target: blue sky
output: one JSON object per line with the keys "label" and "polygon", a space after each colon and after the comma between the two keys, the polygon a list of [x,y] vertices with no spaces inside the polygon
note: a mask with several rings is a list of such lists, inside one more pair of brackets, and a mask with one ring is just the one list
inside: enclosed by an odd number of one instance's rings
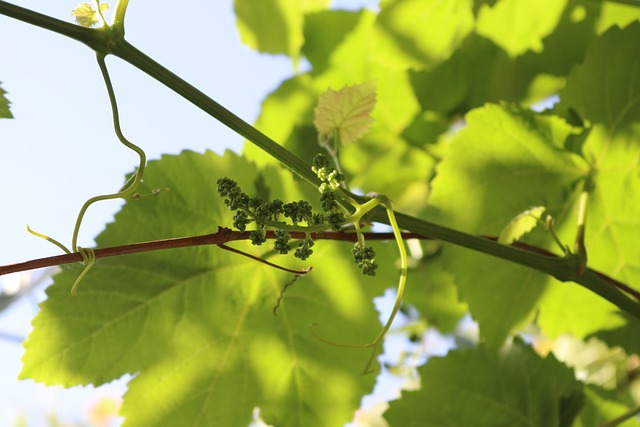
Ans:
{"label": "blue sky", "polygon": [[[15,120],[0,120],[0,190],[2,195],[0,230],[0,265],[58,254],[59,249],[25,232],[25,224],[69,244],[78,209],[91,196],[116,191],[122,183],[122,177],[136,166],[137,158],[119,143],[113,132],[107,95],[92,52],[79,43],[4,17],[0,18],[0,80],[11,101]],[[168,8],[169,2],[158,2],[163,6],[148,10],[150,3],[132,0],[127,14],[127,40],[249,122],[258,116],[261,99],[294,71],[288,58],[257,54],[241,44],[236,30],[232,0],[174,2],[178,8]],[[237,150],[243,145],[241,138],[164,87],[121,61],[111,57],[108,62],[119,103],[123,131],[128,138],[145,149],[149,159],[159,158],[162,153],[177,153],[184,149],[222,151],[226,148]],[[121,393],[124,384],[107,385],[99,392],[81,388],[66,390],[44,387],[29,381],[16,381],[23,350],[19,342],[0,338],[0,425],[11,425],[19,414],[28,414],[30,425],[36,426],[52,410],[58,411],[62,420],[78,420],[97,393]],[[22,299],[0,314],[0,333],[24,338],[30,330],[30,321],[44,295],[41,286],[39,291]],[[94,205],[89,210],[82,225],[79,246],[93,246],[93,239],[112,218],[122,202],[112,201]],[[19,5],[72,22],[71,11],[79,2],[64,0],[45,2],[38,0],[20,0]],[[376,7],[376,0],[342,0],[332,2],[338,8]],[[18,277],[0,279],[0,286],[14,284]],[[33,281],[40,272],[22,278]]]}

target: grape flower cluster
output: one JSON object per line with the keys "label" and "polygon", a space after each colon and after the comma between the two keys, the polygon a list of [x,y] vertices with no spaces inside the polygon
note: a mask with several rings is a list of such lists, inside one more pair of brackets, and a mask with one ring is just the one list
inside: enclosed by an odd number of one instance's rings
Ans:
{"label": "grape flower cluster", "polygon": [[[324,213],[315,213],[310,203],[304,200],[285,203],[281,200],[265,201],[259,197],[251,197],[242,191],[237,182],[227,177],[217,179],[217,192],[224,198],[224,202],[234,214],[233,227],[242,232],[246,231],[249,224],[255,223],[255,228],[250,231],[250,239],[253,245],[261,245],[266,242],[266,231],[269,227],[275,231],[274,248],[279,254],[288,254],[292,249],[290,243],[292,230],[305,232],[305,238],[299,241],[294,251],[294,256],[305,261],[313,252],[314,241],[311,237],[311,233],[331,230],[340,231],[345,224],[349,222],[338,202],[336,192],[340,191],[344,181],[343,174],[335,170],[326,156],[319,154],[314,159],[312,169],[323,182],[319,188],[321,195],[319,200]],[[373,248],[356,243],[352,251],[356,263],[365,275],[375,275],[377,265]]]}

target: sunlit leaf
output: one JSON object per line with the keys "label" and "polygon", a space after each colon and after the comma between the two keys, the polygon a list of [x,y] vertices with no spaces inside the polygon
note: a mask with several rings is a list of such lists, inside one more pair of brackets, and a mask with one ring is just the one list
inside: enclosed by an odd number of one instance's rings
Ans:
{"label": "sunlit leaf", "polygon": [[476,32],[492,40],[512,56],[518,56],[529,50],[539,52],[543,50],[543,39],[552,32],[558,23],[568,0],[502,0],[491,6],[483,5],[479,12]]}
{"label": "sunlit leaf", "polygon": [[243,43],[260,52],[275,54],[283,53],[289,56],[295,61],[297,61],[300,49],[304,41],[303,33],[304,17],[306,13],[323,9],[329,4],[328,0],[263,0],[259,1],[247,0],[234,0],[234,8],[237,19],[237,26]]}
{"label": "sunlit leaf", "polygon": [[[613,390],[606,390],[595,385],[587,385],[584,389],[586,398],[585,407],[572,427],[586,427],[606,425],[621,416],[636,408],[637,406],[632,397],[625,392]],[[624,427],[640,427],[640,422],[635,416],[617,425]]]}
{"label": "sunlit leaf", "polygon": [[519,214],[507,224],[503,230],[500,233],[498,237],[498,242],[505,244],[509,244],[520,239],[525,234],[531,231],[538,223],[545,210],[545,207],[533,207]]}
{"label": "sunlit leaf", "polygon": [[360,139],[369,129],[373,121],[370,115],[375,105],[376,99],[376,88],[373,83],[367,82],[361,84],[345,87],[337,91],[330,89],[320,96],[315,112],[314,123],[321,137],[333,136],[334,132],[338,134],[338,141],[344,145],[348,145]]}
{"label": "sunlit leaf", "polygon": [[[320,241],[314,246],[313,271],[287,290],[276,317],[272,311],[282,288],[292,276],[216,247],[203,246],[99,260],[81,284],[77,298],[68,293],[80,270],[73,268],[58,274],[47,292],[48,297],[34,321],[34,329],[27,341],[21,376],[49,384],[73,385],[106,383],[127,373],[135,375],[123,400],[124,426],[225,425],[248,426],[254,407],[259,406],[264,420],[278,426],[342,425],[351,420],[362,396],[371,392],[376,376],[361,374],[369,354],[367,349],[355,350],[332,346],[315,339],[309,326],[317,321],[319,334],[327,339],[356,344],[369,342],[381,328],[372,299],[398,278],[393,262],[381,263],[379,279],[364,279],[352,261],[349,244]],[[97,239],[98,246],[109,246],[128,242],[215,232],[218,226],[231,226],[232,216],[216,192],[216,177],[230,176],[251,194],[258,188],[269,188],[270,196],[294,199],[318,197],[314,188],[299,189],[288,171],[258,171],[253,165],[231,153],[221,156],[186,152],[178,156],[166,156],[147,165],[143,193],[157,187],[170,187],[172,191],[157,197],[126,204],[116,218]],[[301,268],[310,264],[279,256],[270,260]],[[239,242],[233,245],[253,253],[266,253],[266,249]],[[382,245],[379,252],[385,254],[393,245]]]}
{"label": "sunlit leaf", "polygon": [[[640,23],[636,22],[624,29],[612,28],[601,36],[592,46],[582,66],[576,68],[567,81],[567,87],[561,94],[560,112],[575,109],[585,122],[592,123],[582,149],[585,157],[595,164],[598,171],[589,200],[586,228],[586,244],[590,267],[604,272],[636,289],[640,289],[640,260],[636,232],[640,226],[640,170],[638,164],[638,151],[640,136],[640,76],[632,70],[640,66]],[[598,324],[602,330],[612,330],[628,323],[616,310],[605,302],[582,289],[576,291],[562,287],[552,287],[545,296],[539,322],[551,336],[565,332],[567,327],[575,334],[581,336],[596,332]],[[571,307],[572,315],[567,317],[567,307]]]}
{"label": "sunlit leaf", "polygon": [[[471,233],[497,236],[506,224],[526,207],[543,205],[555,219],[576,202],[570,191],[575,182],[587,173],[587,165],[578,155],[560,150],[566,139],[576,131],[559,117],[537,115],[528,111],[493,105],[488,105],[467,115],[467,125],[452,142],[448,154],[439,165],[430,202],[431,218],[436,222]],[[479,322],[481,334],[488,343],[499,347],[512,329],[527,321],[550,279],[541,273],[460,248],[446,246],[443,251],[445,264],[454,274],[461,298],[468,303],[473,318]],[[532,240],[538,244],[551,247],[551,238],[546,232]],[[571,291],[578,288],[564,285]]]}
{"label": "sunlit leaf", "polygon": [[613,27],[593,42],[583,64],[575,68],[567,82],[567,87],[560,93],[562,106],[573,107],[579,116],[595,124],[605,124],[611,132],[617,132],[622,128],[639,120],[640,114],[640,75],[637,71],[640,66],[640,22],[636,22],[623,29]]}
{"label": "sunlit leaf", "polygon": [[376,44],[376,56],[380,61],[393,68],[408,69],[417,69],[428,68],[448,58],[472,31],[474,23],[472,7],[473,0],[386,0],[381,3],[381,10],[377,18],[374,35]]}
{"label": "sunlit leaf", "polygon": [[[570,73],[574,65],[582,62],[587,48],[595,35],[594,27],[599,22],[602,4],[587,0],[572,0],[570,5],[566,7],[554,31],[544,38],[544,49],[540,52],[529,51],[516,57],[511,56],[495,42],[472,32],[450,58],[431,69],[413,72],[412,79],[416,94],[423,108],[455,117],[486,103],[503,101],[533,103],[557,93],[564,85],[564,77]],[[512,34],[504,28],[499,37],[509,42]],[[576,19],[574,9],[582,12],[580,19]]]}

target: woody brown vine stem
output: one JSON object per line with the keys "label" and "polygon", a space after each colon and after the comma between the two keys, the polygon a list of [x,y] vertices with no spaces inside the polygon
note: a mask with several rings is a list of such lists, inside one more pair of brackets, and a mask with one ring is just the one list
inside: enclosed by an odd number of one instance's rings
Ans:
{"label": "woody brown vine stem", "polygon": [[[165,239],[103,248],[94,249],[96,259],[145,252],[208,245],[217,245],[223,249],[238,253],[239,251],[226,247],[225,243],[250,239],[250,232],[234,231],[228,228],[219,227],[217,232],[204,235]],[[24,262],[0,266],[0,276],[13,273],[83,261],[82,255],[77,252],[72,253],[30,260]],[[321,233],[311,233],[312,240],[329,240],[351,242],[357,242],[357,234],[348,232],[325,232]],[[597,276],[614,287],[627,293],[640,301],[640,293],[626,285],[602,273],[592,270]],[[555,254],[543,248],[520,242],[514,242],[511,246],[533,253],[553,258],[559,257]],[[393,232],[365,232],[364,235],[367,241],[394,240]],[[403,239],[432,240],[432,237],[410,232],[402,232]],[[305,239],[306,233],[293,231],[290,236],[294,239]],[[267,239],[276,239],[274,231],[268,230],[265,235]],[[478,236],[491,241],[497,241],[497,236]],[[264,263],[265,261],[244,253],[243,254]],[[297,274],[301,272],[291,271]]]}

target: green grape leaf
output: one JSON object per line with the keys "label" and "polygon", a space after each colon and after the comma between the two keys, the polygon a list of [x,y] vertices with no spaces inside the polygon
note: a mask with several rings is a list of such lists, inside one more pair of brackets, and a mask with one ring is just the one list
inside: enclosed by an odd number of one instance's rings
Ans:
{"label": "green grape leaf", "polygon": [[[598,169],[594,179],[594,188],[589,197],[587,216],[585,245],[588,253],[588,265],[613,277],[636,289],[640,289],[640,261],[635,233],[640,226],[640,176],[637,159],[640,135],[640,79],[634,71],[639,65],[640,23],[636,22],[624,29],[613,28],[601,35],[590,50],[582,66],[576,68],[567,81],[566,89],[561,92],[559,111],[575,110],[586,121],[592,124],[582,147],[583,154]],[[607,330],[619,329],[628,322],[606,302],[583,289],[570,289],[566,287],[552,287],[545,296],[539,322],[551,337],[569,331],[581,336],[596,333],[598,329]],[[575,215],[566,220],[575,224]],[[613,68],[603,67],[603,59]],[[567,316],[567,307],[571,307],[571,316]],[[569,240],[571,234],[565,233]]]}
{"label": "green grape leaf", "polygon": [[[78,24],[84,27],[88,28],[92,27],[100,22],[99,14],[92,4],[88,3],[82,3],[72,11],[72,16],[74,16]],[[100,9],[100,13],[102,13],[109,9],[109,5],[105,3],[99,4]]]}
{"label": "green grape leaf", "polygon": [[[600,387],[593,385],[587,385],[584,390],[586,399],[585,406],[574,423],[573,427],[587,427],[605,425],[620,416],[635,408],[637,405],[630,396],[626,396],[621,392],[614,390],[606,390]],[[640,421],[636,418],[631,418],[615,426],[623,427],[640,427]]]}
{"label": "green grape leaf", "polygon": [[497,354],[483,346],[472,349],[451,351],[444,357],[434,357],[418,370],[424,381],[420,391],[403,393],[402,399],[390,402],[390,408],[385,416],[391,425],[407,427],[450,426],[514,426],[569,427],[583,404],[582,386],[574,377],[573,372],[550,355],[543,359],[519,340]]}
{"label": "green grape leaf", "polygon": [[[506,224],[527,206],[545,206],[553,218],[560,218],[575,202],[570,190],[576,181],[587,174],[587,164],[578,155],[562,150],[565,140],[576,131],[559,117],[544,116],[516,108],[487,105],[468,114],[466,127],[460,131],[452,142],[448,153],[439,165],[430,202],[429,216],[435,222],[474,234],[498,235]],[[541,273],[460,248],[445,246],[443,253],[445,265],[454,275],[461,299],[467,302],[472,316],[479,323],[481,335],[489,345],[499,347],[511,331],[528,320],[549,279]],[[544,246],[551,242],[551,238],[546,232],[531,241]]]}
{"label": "green grape leaf", "polygon": [[337,91],[329,89],[320,96],[315,112],[314,123],[321,137],[330,136],[337,132],[340,144],[348,145],[362,138],[369,129],[373,121],[371,114],[376,102],[376,85],[370,82],[366,82],[361,84],[345,87]]}
{"label": "green grape leaf", "polygon": [[498,237],[498,243],[509,244],[520,239],[525,234],[530,232],[534,228],[535,228],[546,208],[539,206],[541,207],[534,207],[526,210],[518,215],[510,221],[500,233]]}
{"label": "green grape leaf", "polygon": [[[372,300],[398,279],[393,263],[381,263],[377,278],[363,278],[352,260],[349,244],[319,240],[309,261],[314,271],[298,279],[286,292],[275,317],[272,310],[284,285],[291,280],[291,275],[213,246],[203,246],[100,259],[84,279],[75,298],[70,295],[70,287],[81,270],[73,266],[55,276],[54,284],[47,289],[47,298],[33,322],[34,328],[26,342],[21,377],[63,386],[106,383],[127,373],[135,375],[124,398],[125,426],[225,425],[246,427],[257,405],[265,422],[280,426],[342,425],[351,420],[363,395],[371,392],[376,377],[360,375],[369,356],[368,349],[348,349],[328,345],[314,338],[309,325],[318,322],[317,333],[326,339],[355,344],[371,341],[381,327]],[[235,179],[248,194],[269,187],[270,196],[289,200],[318,194],[316,188],[300,188],[289,172],[271,169],[261,171],[229,151],[223,156],[185,152],[178,156],[163,156],[162,160],[149,162],[141,194],[163,186],[172,190],[157,197],[127,203],[96,241],[101,248],[130,242],[209,233],[232,223],[232,215],[216,192],[216,178],[226,176]],[[299,269],[310,265],[286,256],[268,255],[269,248],[255,247],[244,241],[229,244],[250,253],[268,256],[270,261]]]}
{"label": "green grape leaf", "polygon": [[5,97],[6,91],[0,87],[0,118],[13,118],[13,116],[11,112],[9,107],[10,103],[10,101]]}
{"label": "green grape leaf", "polygon": [[[489,102],[507,101],[512,102],[523,102],[528,105],[537,102],[557,93],[564,85],[564,76],[568,75],[575,64],[582,62],[587,49],[595,35],[594,29],[600,19],[602,4],[586,0],[572,0],[564,10],[554,31],[543,40],[544,48],[541,52],[528,51],[516,57],[511,56],[495,42],[475,33],[471,34],[449,58],[432,69],[412,72],[412,82],[417,96],[423,109],[439,112],[446,116],[456,116]],[[505,31],[498,36],[503,40],[510,40],[512,33]],[[576,11],[582,14],[580,19],[576,19]],[[540,9],[540,13],[544,13],[544,9]]]}
{"label": "green grape leaf", "polygon": [[[409,213],[417,213],[427,204],[428,184],[426,180],[432,176],[436,161],[421,147],[407,141],[402,134],[420,112],[408,75],[405,71],[392,69],[373,60],[371,52],[375,47],[373,40],[373,29],[375,16],[371,11],[363,10],[348,17],[356,23],[337,40],[329,39],[336,43],[332,52],[328,46],[313,59],[321,65],[318,70],[296,76],[282,83],[280,87],[266,98],[256,126],[298,156],[310,162],[320,149],[318,145],[309,142],[319,139],[313,122],[314,112],[318,97],[329,87],[341,87],[365,81],[376,81],[376,106],[372,112],[373,124],[370,131],[358,143],[343,147],[340,151],[340,160],[351,186],[386,194],[393,200],[396,208]],[[272,157],[250,144],[246,144],[244,150],[246,156],[260,165],[277,163]],[[318,22],[305,29],[308,40],[323,39],[324,28]],[[326,11],[309,15],[309,22],[325,17],[334,17],[338,11]],[[329,22],[341,22],[341,17]]]}
{"label": "green grape leaf", "polygon": [[300,50],[304,42],[303,31],[305,14],[325,8],[329,4],[328,0],[262,0],[258,2],[251,0],[234,0],[234,8],[237,19],[237,26],[242,42],[248,46],[260,52],[275,54],[283,53],[291,57],[295,62],[298,58]]}
{"label": "green grape leaf", "polygon": [[[305,41],[301,51],[310,63],[315,73],[322,72],[328,67],[331,54],[344,40],[353,31],[361,17],[362,12],[356,12],[340,10],[325,10],[310,14],[305,17],[304,28],[304,37]],[[331,31],[326,30],[331,27]]]}
{"label": "green grape leaf", "polygon": [[639,320],[624,313],[618,313],[623,319],[622,326],[615,328],[598,330],[591,335],[601,340],[609,345],[609,347],[620,347],[624,349],[627,354],[640,354],[640,322]]}
{"label": "green grape leaf", "polygon": [[415,266],[409,269],[406,289],[404,293],[403,303],[414,306],[418,310],[429,326],[434,327],[442,333],[452,333],[458,325],[459,321],[468,311],[467,305],[459,301],[453,275],[444,268],[442,256],[438,255],[427,256]]}
{"label": "green grape leaf", "polygon": [[594,124],[603,124],[613,132],[638,120],[640,113],[640,74],[638,70],[640,66],[640,22],[636,22],[623,29],[613,27],[593,42],[582,65],[576,67],[569,77],[566,87],[560,92],[561,102],[559,109],[573,107],[579,116]]}
{"label": "green grape leaf", "polygon": [[477,33],[488,38],[506,51],[510,56],[515,57],[524,53],[529,50],[540,53],[543,49],[543,39],[556,28],[568,0],[501,0],[492,6],[484,5],[480,8],[476,29]]}
{"label": "green grape leaf", "polygon": [[381,2],[374,35],[377,48],[375,54],[377,59],[390,67],[404,69],[418,69],[429,68],[448,58],[452,53],[473,30],[474,22],[472,6],[472,0],[388,0]]}
{"label": "green grape leaf", "polygon": [[634,4],[628,4],[612,2],[606,2],[601,5],[602,9],[601,13],[601,17],[598,23],[597,30],[598,34],[602,33],[609,29],[611,26],[625,27],[635,21],[640,21],[640,9]]}

